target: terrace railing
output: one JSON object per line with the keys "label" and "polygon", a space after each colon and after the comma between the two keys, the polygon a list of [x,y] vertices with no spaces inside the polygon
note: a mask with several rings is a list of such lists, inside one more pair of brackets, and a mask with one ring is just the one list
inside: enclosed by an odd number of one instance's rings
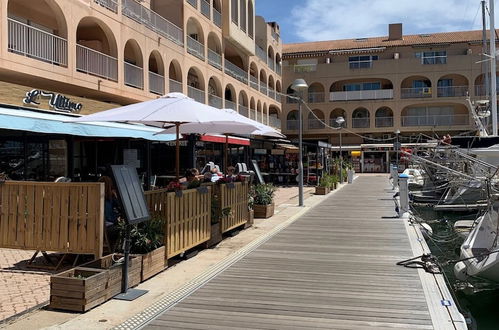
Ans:
{"label": "terrace railing", "polygon": [[420,87],[418,88],[401,88],[401,98],[431,98],[432,96],[432,91],[431,87]]}
{"label": "terrace railing", "polygon": [[222,16],[220,12],[214,8],[213,9],[213,22],[214,22],[216,26],[221,27],[222,25]]}
{"label": "terrace railing", "polygon": [[171,79],[169,79],[169,92],[177,92],[181,93],[183,92],[182,83],[178,81]]}
{"label": "terrace railing", "polygon": [[232,109],[237,111],[237,104],[229,100],[225,99],[225,108]]}
{"label": "terrace railing", "polygon": [[94,0],[94,2],[99,4],[104,7],[113,12],[116,13],[118,12],[118,4],[116,0]]}
{"label": "terrace railing", "polygon": [[223,108],[223,101],[221,97],[211,94],[209,94],[208,97],[208,101],[210,106],[221,109]]}
{"label": "terrace railing", "polygon": [[445,87],[437,87],[437,97],[463,97],[468,95],[469,90],[467,86],[447,86]]}
{"label": "terrace railing", "polygon": [[393,123],[394,123],[393,117],[376,117],[375,120],[375,126],[378,127],[393,127]]}
{"label": "terrace railing", "polygon": [[248,73],[231,62],[229,60],[225,59],[224,66],[224,72],[228,74],[238,80],[244,83],[244,84],[248,84]]}
{"label": "terrace railing", "polygon": [[297,120],[287,120],[286,122],[286,126],[288,130],[298,130],[299,128],[299,121]]}
{"label": "terrace railing", "polygon": [[250,76],[250,85],[253,89],[258,90],[259,90],[258,82],[258,78],[251,75]]}
{"label": "terrace railing", "polygon": [[406,127],[407,126],[460,126],[469,124],[469,115],[428,115],[426,116],[402,116],[401,118],[402,126]]}
{"label": "terrace railing", "polygon": [[325,99],[324,94],[326,93],[322,92],[309,92],[308,95],[308,103],[323,103]]}
{"label": "terrace railing", "polygon": [[126,85],[140,89],[143,89],[143,70],[142,68],[132,64],[125,62],[124,65],[125,85]]}
{"label": "terrace railing", "polygon": [[240,104],[239,107],[239,114],[244,115],[242,116],[248,117],[249,113],[249,111],[248,107],[245,106]]}
{"label": "terrace railing", "polygon": [[209,2],[209,1],[204,0],[200,0],[201,4],[201,13],[206,17],[209,19],[211,19],[210,10],[211,12],[211,6]]}
{"label": "terrace railing", "polygon": [[76,44],[76,66],[77,70],[81,72],[90,74],[104,78],[109,80],[118,81],[118,60],[115,58],[87,47]]}
{"label": "terrace railing", "polygon": [[308,128],[311,129],[321,129],[325,128],[325,124],[324,124],[323,120],[315,119],[309,119],[308,122]]}
{"label": "terrace railing", "polygon": [[208,63],[214,67],[220,70],[222,70],[222,56],[214,51],[210,49],[208,49]]}
{"label": "terrace railing", "polygon": [[381,89],[379,90],[372,90],[350,91],[346,91],[330,92],[330,101],[342,101],[361,100],[365,100],[388,99],[393,99],[393,89]]}
{"label": "terrace railing", "polygon": [[280,119],[273,116],[269,116],[269,126],[270,126],[277,129],[281,129],[281,121]]}
{"label": "terrace railing", "polygon": [[260,91],[262,94],[267,95],[268,93],[268,89],[264,82],[260,81]]}
{"label": "terrace railing", "polygon": [[352,118],[352,127],[355,128],[369,128],[370,126],[370,118]]}
{"label": "terrace railing", "polygon": [[160,95],[164,95],[165,93],[165,80],[164,76],[158,74],[153,72],[149,71],[149,88],[150,92]]}
{"label": "terrace railing", "polygon": [[204,49],[204,45],[190,36],[187,36],[187,52],[195,56],[204,61],[205,60]]}
{"label": "terrace railing", "polygon": [[257,120],[257,115],[256,110],[252,109],[249,109],[249,113],[248,116],[249,116],[248,118],[255,120]]}
{"label": "terrace railing", "polygon": [[205,104],[205,93],[204,91],[191,86],[188,86],[188,96],[192,98],[198,102]]}

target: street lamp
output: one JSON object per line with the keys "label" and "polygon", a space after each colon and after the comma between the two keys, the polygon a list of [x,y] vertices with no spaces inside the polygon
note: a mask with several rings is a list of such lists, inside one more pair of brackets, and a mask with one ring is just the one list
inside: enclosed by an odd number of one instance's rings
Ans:
{"label": "street lamp", "polygon": [[400,131],[398,128],[395,132],[396,136],[396,141],[394,146],[396,151],[396,163],[397,171],[398,173],[399,165],[399,154],[400,146],[399,137]]}
{"label": "street lamp", "polygon": [[340,175],[339,180],[341,184],[343,181],[343,167],[342,148],[342,131],[341,131],[343,123],[345,122],[345,120],[342,116],[338,116],[335,121],[339,125],[338,130],[339,128],[339,142],[340,150],[339,148],[340,158]]}
{"label": "street lamp", "polygon": [[298,181],[299,187],[299,206],[304,206],[303,181],[303,172],[302,138],[303,132],[301,103],[303,102],[302,95],[308,88],[308,86],[304,79],[296,79],[291,86],[291,89],[297,94],[298,100],[298,114],[299,118],[298,122],[299,128],[299,153],[298,158],[299,156],[298,169],[299,173],[298,177],[299,177]]}

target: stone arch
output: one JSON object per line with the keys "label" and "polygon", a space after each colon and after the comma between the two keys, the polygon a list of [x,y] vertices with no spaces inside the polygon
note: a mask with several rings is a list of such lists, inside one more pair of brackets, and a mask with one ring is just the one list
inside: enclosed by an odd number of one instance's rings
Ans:
{"label": "stone arch", "polygon": [[413,75],[406,78],[402,80],[401,85],[401,98],[428,98],[432,97],[433,90],[432,89],[432,84],[431,80],[427,77],[422,75]]}
{"label": "stone arch", "polygon": [[124,71],[125,85],[136,88],[143,89],[144,68],[143,57],[142,51],[138,42],[134,39],[129,39],[126,43],[123,51],[124,55]]}
{"label": "stone arch", "polygon": [[469,85],[468,78],[462,75],[458,74],[447,74],[440,77],[437,82],[437,97],[466,97],[469,93]]}
{"label": "stone arch", "polygon": [[289,112],[288,113],[286,117],[286,129],[289,130],[298,130],[299,126],[299,114],[298,110],[293,110]]}
{"label": "stone arch", "polygon": [[201,103],[205,103],[205,93],[206,89],[205,82],[203,74],[201,70],[195,66],[194,66],[189,69],[187,74],[187,78],[188,96],[192,98]]}
{"label": "stone arch", "polygon": [[340,126],[336,121],[337,118],[342,116],[345,121],[341,126],[343,127],[347,127],[347,114],[345,110],[341,108],[336,108],[332,110],[329,117],[330,117],[330,121],[329,125],[336,128]]}
{"label": "stone arch", "polygon": [[375,113],[375,127],[393,127],[393,110],[387,106],[383,106],[383,107],[378,108]]}
{"label": "stone arch", "polygon": [[175,59],[173,59],[170,63],[168,71],[169,83],[169,91],[172,92],[183,92],[182,83],[182,68],[179,62]]}
{"label": "stone arch", "polygon": [[208,104],[214,107],[219,108],[223,108],[222,91],[222,85],[220,81],[216,76],[211,76],[208,82],[208,86],[207,90],[208,94]]}
{"label": "stone arch", "polygon": [[150,92],[157,94],[162,95],[164,94],[165,84],[164,75],[165,77],[165,69],[163,61],[161,55],[158,50],[153,50],[149,56],[148,65],[149,87]]}
{"label": "stone arch", "polygon": [[370,126],[370,115],[369,110],[363,107],[358,107],[360,108],[355,109],[352,114],[352,127],[355,128],[369,128]]}
{"label": "stone arch", "polygon": [[321,129],[325,128],[324,122],[325,120],[324,112],[318,109],[315,109],[308,113],[308,129]]}
{"label": "stone arch", "polygon": [[29,26],[34,25],[38,28],[57,36],[66,39],[68,38],[68,30],[66,16],[55,0],[37,0],[36,5],[36,10],[33,10],[32,1],[22,0],[9,0],[7,4],[7,9],[8,17],[17,22],[25,24]]}
{"label": "stone arch", "polygon": [[232,84],[227,84],[224,91],[225,107],[225,108],[229,108],[237,111],[237,94],[236,90]]}
{"label": "stone arch", "polygon": [[317,82],[313,82],[309,87],[308,92],[308,102],[311,103],[320,103],[324,102],[325,98],[323,97],[325,96],[324,87],[321,83]]}

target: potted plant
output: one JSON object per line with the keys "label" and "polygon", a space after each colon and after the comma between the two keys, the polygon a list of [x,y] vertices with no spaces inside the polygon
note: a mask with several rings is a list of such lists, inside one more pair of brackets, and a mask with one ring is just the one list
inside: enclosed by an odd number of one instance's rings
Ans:
{"label": "potted plant", "polygon": [[315,187],[315,194],[318,195],[326,195],[328,194],[330,190],[331,184],[330,176],[326,174],[320,178],[318,186]]}
{"label": "potted plant", "polygon": [[273,202],[274,194],[277,188],[271,184],[259,184],[252,187],[251,193],[253,200],[254,218],[267,218],[271,217],[274,213],[274,204]]}
{"label": "potted plant", "polygon": [[330,184],[331,190],[337,189],[338,181],[338,176],[336,175],[329,175],[328,177]]}

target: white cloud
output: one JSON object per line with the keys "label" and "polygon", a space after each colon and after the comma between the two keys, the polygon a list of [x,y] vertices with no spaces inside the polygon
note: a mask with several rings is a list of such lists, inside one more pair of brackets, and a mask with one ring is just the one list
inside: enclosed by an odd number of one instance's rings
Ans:
{"label": "white cloud", "polygon": [[[481,12],[479,0],[302,0],[299,5],[292,8],[292,18],[294,34],[303,41],[329,40],[381,36],[388,35],[388,23],[403,23],[403,34],[410,34],[481,29]],[[498,17],[498,7],[494,16]],[[499,23],[496,17],[496,29]]]}

